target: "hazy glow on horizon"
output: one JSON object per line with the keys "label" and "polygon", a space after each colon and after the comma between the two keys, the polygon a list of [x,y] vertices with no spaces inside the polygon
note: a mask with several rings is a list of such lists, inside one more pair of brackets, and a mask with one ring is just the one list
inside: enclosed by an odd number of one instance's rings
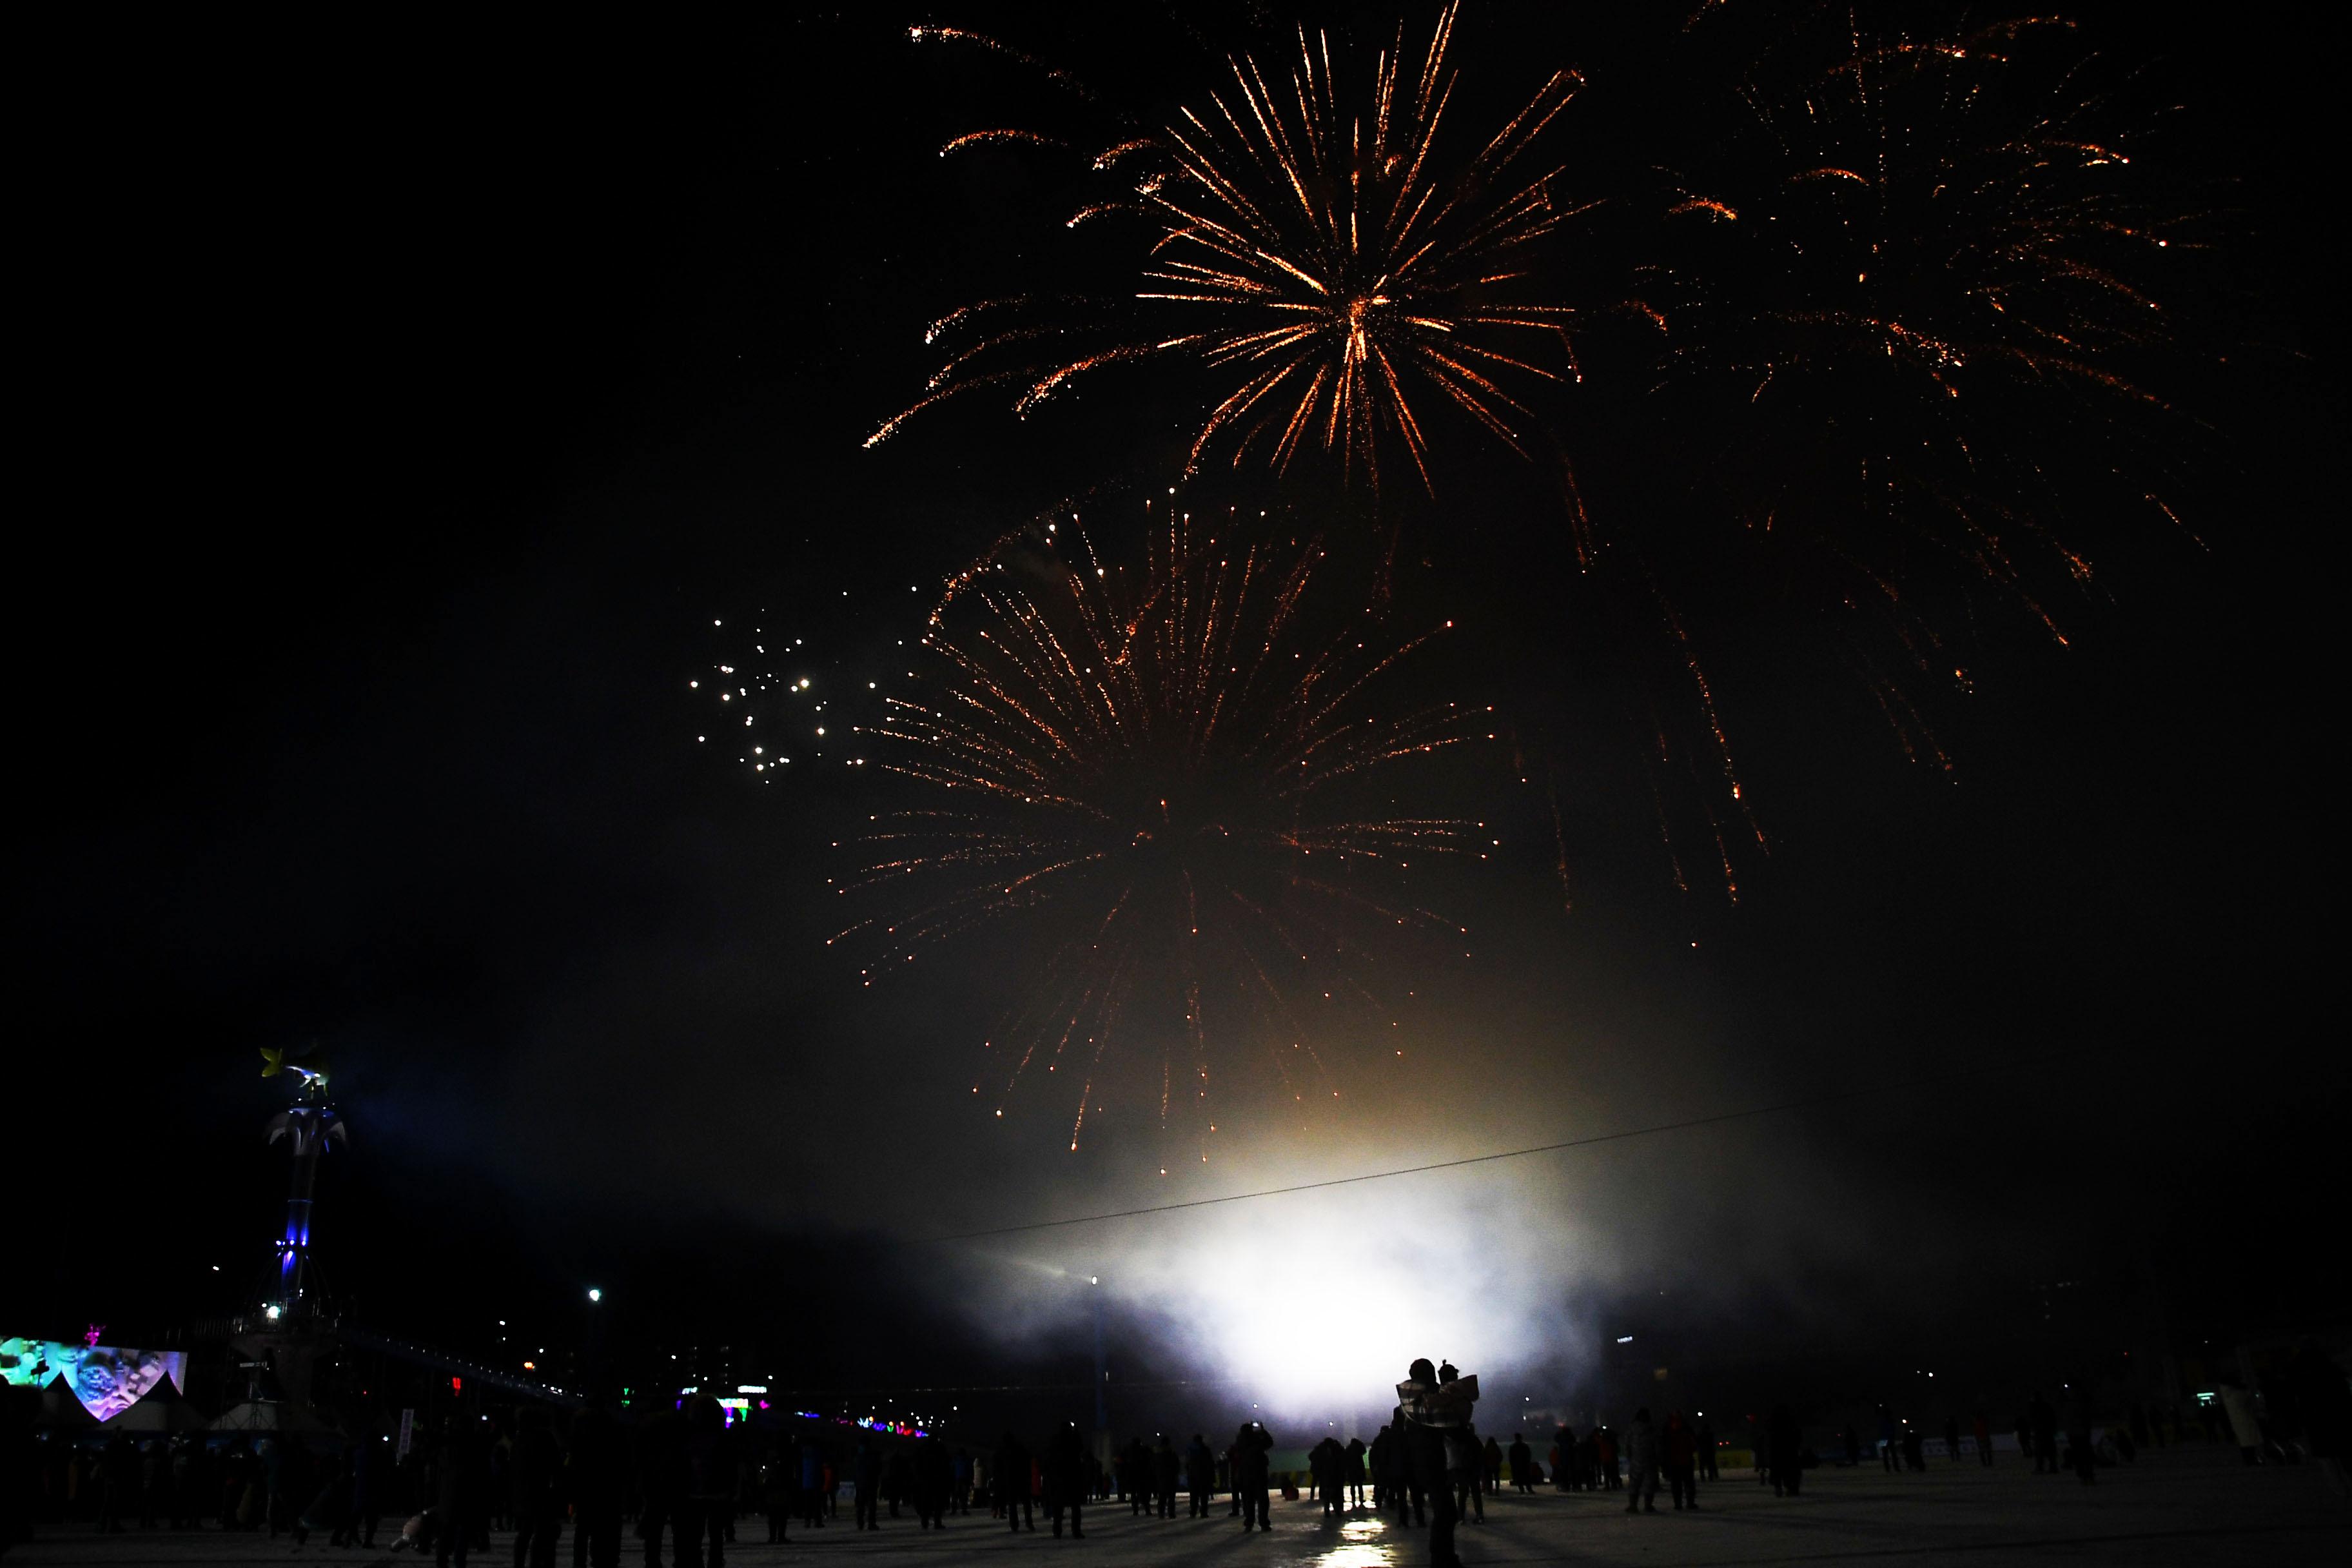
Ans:
{"label": "hazy glow on horizon", "polygon": [[[1491,1180],[1468,1192],[1455,1180],[1372,1185],[1181,1215],[1114,1237],[1040,1242],[1067,1259],[1075,1281],[1097,1273],[1118,1320],[1164,1327],[1167,1357],[1237,1385],[1235,1398],[1260,1405],[1267,1416],[1381,1415],[1393,1402],[1393,1387],[1416,1356],[1454,1362],[1467,1373],[1532,1367],[1559,1357],[1572,1343],[1567,1295],[1575,1248],[1554,1218],[1546,1228],[1528,1192]],[[1079,1291],[1044,1300],[1033,1294],[1036,1271],[1064,1272],[1030,1258],[999,1258],[1010,1266],[999,1282],[1014,1299],[1003,1321],[1044,1326],[1086,1305]]]}

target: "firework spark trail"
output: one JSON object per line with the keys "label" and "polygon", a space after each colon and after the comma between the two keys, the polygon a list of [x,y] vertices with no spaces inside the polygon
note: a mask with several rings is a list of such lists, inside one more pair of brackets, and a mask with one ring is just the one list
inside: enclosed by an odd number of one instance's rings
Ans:
{"label": "firework spark trail", "polygon": [[1645,755],[1645,773],[1661,843],[1667,855],[1672,879],[1678,892],[1688,894],[1689,887],[1674,838],[1663,793],[1658,783],[1658,771],[1671,762],[1671,749],[1664,725],[1653,709],[1650,716],[1654,738],[1654,749]]}
{"label": "firework spark trail", "polygon": [[1740,91],[1764,156],[1719,183],[1699,178],[1666,208],[1669,224],[1692,224],[1674,271],[1691,290],[1664,365],[1669,394],[1719,397],[1709,418],[1684,402],[1677,416],[1725,433],[1719,481],[1745,493],[1748,509],[1775,517],[1789,548],[1813,546],[1893,606],[1905,582],[1954,568],[2004,595],[2063,644],[2065,633],[2033,582],[2051,566],[2076,586],[2089,578],[2089,558],[2061,537],[2068,505],[2053,475],[2105,473],[2126,480],[2121,495],[2154,497],[2127,476],[2169,466],[2159,427],[2192,425],[2141,378],[2173,337],[2158,289],[2169,253],[2192,247],[2200,216],[2130,177],[2131,153],[2110,98],[2088,84],[2090,60],[2062,58],[2073,24],[2058,16],[2024,16],[1949,37],[1874,34],[1857,16],[1844,16],[1824,62],[1800,32],[1752,59]]}
{"label": "firework spark trail", "polygon": [[[949,357],[922,398],[875,430],[868,446],[887,438],[915,415],[966,390],[1017,384],[1014,410],[1024,416],[1087,373],[1118,364],[1180,357],[1231,375],[1195,431],[1187,471],[1229,437],[1235,466],[1257,452],[1279,470],[1313,443],[1379,488],[1382,446],[1402,445],[1424,489],[1432,485],[1423,395],[1450,405],[1509,447],[1524,452],[1533,416],[1507,381],[1557,382],[1577,374],[1570,330],[1576,311],[1543,296],[1538,245],[1580,211],[1552,199],[1557,166],[1521,167],[1581,83],[1573,71],[1559,70],[1475,154],[1462,158],[1439,133],[1456,85],[1447,57],[1458,5],[1441,12],[1410,82],[1403,26],[1355,92],[1343,88],[1326,37],[1299,29],[1297,56],[1286,75],[1248,57],[1229,61],[1230,82],[1151,135],[1127,135],[1092,160],[1127,189],[1080,206],[1069,226],[1130,211],[1142,218],[1142,268],[1133,292],[1029,332],[999,332]],[[1003,363],[1030,344],[1076,332],[1097,346],[1058,362]],[[1058,139],[994,127],[954,139],[942,153],[1017,140],[1045,147]],[[976,306],[935,322],[929,342],[983,311]]]}
{"label": "firework spark trail", "polygon": [[[1738,806],[1758,847],[1769,854],[1770,847],[1748,802],[1736,768],[1728,736],[1723,725],[1710,685],[1678,613],[1652,579],[1650,586],[1662,622],[1670,634],[1695,689],[1700,710],[1714,742],[1720,773],[1733,803]],[[1706,808],[1711,821],[1716,817],[1711,803]]]}
{"label": "firework spark trail", "polygon": [[1555,876],[1560,889],[1563,913],[1574,913],[1574,904],[1564,826],[1559,805],[1557,780],[1551,768],[1548,763],[1545,770],[1547,796],[1554,838],[1555,857]]}
{"label": "firework spark trail", "polygon": [[[842,892],[884,901],[887,911],[836,936],[875,947],[874,965],[904,962],[921,948],[1016,920],[1055,956],[1028,983],[1034,1000],[1004,1014],[982,1047],[1004,1061],[997,1115],[1039,1065],[1081,1067],[1085,1083],[1069,1129],[1074,1147],[1120,1103],[1156,1103],[1160,1122],[1207,1121],[1213,1066],[1264,1051],[1289,1097],[1306,1100],[1288,1058],[1296,1054],[1333,1094],[1330,1020],[1383,1015],[1381,958],[1427,939],[1460,940],[1464,927],[1399,894],[1414,862],[1471,848],[1474,823],[1394,805],[1398,766],[1489,735],[1491,710],[1465,704],[1429,703],[1391,717],[1377,706],[1429,636],[1382,640],[1347,603],[1326,608],[1317,540],[1225,541],[1172,510],[1151,530],[1142,572],[1106,569],[1085,530],[1033,531],[1000,559],[960,575],[934,614],[924,647],[933,669],[926,691],[890,701],[886,720],[864,731],[880,767],[941,798],[875,817]],[[1159,1057],[1148,1091],[1120,1064],[1129,1054]],[[1178,1054],[1187,1058],[1192,1094],[1174,1094]],[[1382,806],[1358,800],[1369,777]]]}
{"label": "firework spark trail", "polygon": [[936,42],[959,43],[988,51],[1013,60],[1041,74],[1045,79],[1082,99],[1090,100],[1095,96],[1082,80],[991,36],[960,28],[919,25],[908,28],[910,41],[917,43]]}
{"label": "firework spark trail", "polygon": [[1921,713],[1898,684],[1884,678],[1867,679],[1867,685],[1906,760],[1916,763],[1931,761],[1940,772],[1948,774],[1955,771],[1955,764]]}
{"label": "firework spark trail", "polygon": [[962,134],[941,146],[939,156],[947,157],[971,147],[1012,143],[1066,150],[1068,144],[1055,138],[1017,128],[993,128]]}

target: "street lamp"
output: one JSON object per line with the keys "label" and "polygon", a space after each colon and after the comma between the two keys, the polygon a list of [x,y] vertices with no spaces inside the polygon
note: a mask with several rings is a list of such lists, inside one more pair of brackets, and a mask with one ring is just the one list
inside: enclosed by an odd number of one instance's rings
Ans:
{"label": "street lamp", "polygon": [[602,1298],[601,1289],[591,1287],[587,1291],[587,1299],[592,1304],[600,1302]]}

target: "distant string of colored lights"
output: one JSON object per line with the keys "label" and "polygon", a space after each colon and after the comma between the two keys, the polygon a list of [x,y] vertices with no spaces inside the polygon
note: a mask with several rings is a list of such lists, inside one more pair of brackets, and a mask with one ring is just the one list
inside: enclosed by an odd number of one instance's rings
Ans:
{"label": "distant string of colored lights", "polygon": [[1731,1111],[1401,1168],[1117,1211],[987,1228],[928,1238],[934,1245],[1134,1218],[1362,1184],[1570,1150],[1720,1124],[1952,1081],[2120,1051],[2121,1047],[2101,1046],[2070,1051],[2052,1052],[1938,1074],[1833,1091]]}

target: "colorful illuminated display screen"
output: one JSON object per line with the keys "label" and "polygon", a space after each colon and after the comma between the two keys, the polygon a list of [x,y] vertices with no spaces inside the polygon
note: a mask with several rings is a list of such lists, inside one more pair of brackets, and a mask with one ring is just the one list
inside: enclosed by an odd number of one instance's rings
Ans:
{"label": "colorful illuminated display screen", "polygon": [[75,1344],[13,1338],[0,1341],[0,1382],[38,1388],[61,1378],[92,1416],[101,1422],[121,1415],[166,1379],[184,1390],[185,1352],[155,1352],[89,1343]]}

